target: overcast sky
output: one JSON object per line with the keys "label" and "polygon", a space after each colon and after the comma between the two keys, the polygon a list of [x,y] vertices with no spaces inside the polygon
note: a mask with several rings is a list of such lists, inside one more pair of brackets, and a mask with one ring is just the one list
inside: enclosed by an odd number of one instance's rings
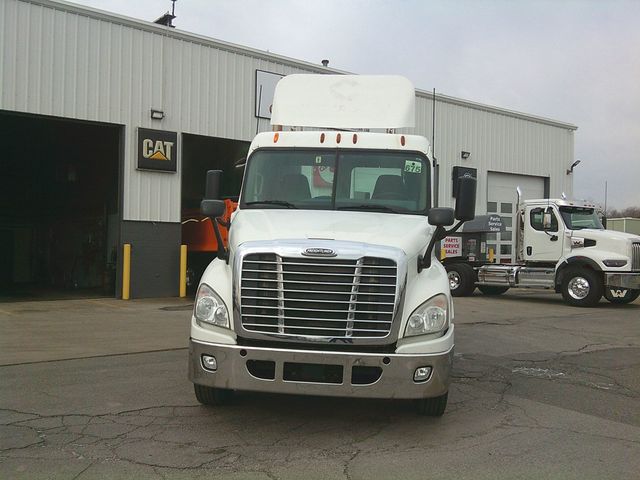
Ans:
{"label": "overcast sky", "polygon": [[[582,162],[574,171],[574,196],[604,204],[604,183],[608,180],[608,207],[640,206],[640,0],[238,0],[178,0],[176,4],[176,28],[246,46],[315,63],[329,58],[331,67],[360,74],[401,74],[409,78],[416,87],[466,99],[572,123],[579,127],[575,137],[575,158]],[[170,9],[171,0],[74,0],[78,3],[140,19],[153,20]]]}

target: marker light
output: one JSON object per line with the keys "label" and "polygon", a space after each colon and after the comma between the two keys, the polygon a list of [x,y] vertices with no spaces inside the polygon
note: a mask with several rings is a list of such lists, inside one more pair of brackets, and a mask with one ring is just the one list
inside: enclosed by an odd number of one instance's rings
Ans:
{"label": "marker light", "polygon": [[205,370],[214,371],[218,370],[217,369],[217,361],[215,357],[213,356],[206,355],[202,355],[201,359],[202,365]]}
{"label": "marker light", "polygon": [[413,378],[415,382],[423,382],[427,380],[430,376],[431,375],[432,367],[428,366],[424,366],[426,367],[420,367],[415,370]]}
{"label": "marker light", "polygon": [[336,137],[336,143],[338,143],[338,145],[341,141],[341,135],[339,132]]}
{"label": "marker light", "polygon": [[279,134],[277,131],[274,135],[273,142],[276,143],[278,142],[279,138]]}
{"label": "marker light", "polygon": [[325,133],[321,133],[320,138],[320,143],[324,143],[325,139]]}
{"label": "marker light", "polygon": [[357,134],[353,134],[353,144],[356,144],[358,140]]}
{"label": "marker light", "polygon": [[401,136],[400,141],[402,146],[405,146],[405,136],[403,136],[405,135]]}

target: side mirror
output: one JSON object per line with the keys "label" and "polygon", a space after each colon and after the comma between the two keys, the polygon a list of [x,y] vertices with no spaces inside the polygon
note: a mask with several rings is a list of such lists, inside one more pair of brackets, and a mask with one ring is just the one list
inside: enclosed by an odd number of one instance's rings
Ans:
{"label": "side mirror", "polygon": [[436,226],[448,226],[453,224],[455,220],[455,216],[453,208],[438,207],[440,208],[431,208],[428,213],[428,220],[431,225]]}
{"label": "side mirror", "polygon": [[471,177],[460,177],[458,180],[458,189],[455,208],[455,218],[462,222],[474,219],[475,215],[476,189],[477,184],[475,179]]}
{"label": "side mirror", "polygon": [[552,207],[548,207],[545,211],[543,215],[543,230],[550,230],[552,227],[552,214],[553,210]]}
{"label": "side mirror", "polygon": [[221,170],[208,170],[206,177],[205,196],[201,202],[200,209],[202,214],[211,218],[216,218],[221,216],[224,214],[226,207],[225,202],[221,200],[219,195],[222,172]]}
{"label": "side mirror", "polygon": [[220,200],[220,186],[222,174],[222,170],[209,170],[206,175],[206,180],[205,193],[204,200]]}
{"label": "side mirror", "polygon": [[202,214],[208,217],[213,218],[221,217],[225,213],[226,207],[224,200],[219,200],[203,199],[200,206],[200,210]]}

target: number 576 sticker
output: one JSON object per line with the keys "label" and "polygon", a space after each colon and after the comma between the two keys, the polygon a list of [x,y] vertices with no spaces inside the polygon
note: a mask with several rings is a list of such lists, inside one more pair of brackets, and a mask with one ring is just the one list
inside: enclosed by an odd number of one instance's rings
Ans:
{"label": "number 576 sticker", "polygon": [[408,173],[414,173],[418,174],[421,173],[422,167],[422,163],[419,161],[406,160],[405,162],[404,171]]}

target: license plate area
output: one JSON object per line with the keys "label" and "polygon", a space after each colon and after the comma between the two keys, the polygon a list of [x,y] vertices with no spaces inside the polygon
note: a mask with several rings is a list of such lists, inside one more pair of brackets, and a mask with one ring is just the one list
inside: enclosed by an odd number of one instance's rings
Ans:
{"label": "license plate area", "polygon": [[343,384],[343,365],[337,365],[318,364],[308,363],[285,362],[283,366],[283,380],[290,382],[320,383],[331,384]]}

